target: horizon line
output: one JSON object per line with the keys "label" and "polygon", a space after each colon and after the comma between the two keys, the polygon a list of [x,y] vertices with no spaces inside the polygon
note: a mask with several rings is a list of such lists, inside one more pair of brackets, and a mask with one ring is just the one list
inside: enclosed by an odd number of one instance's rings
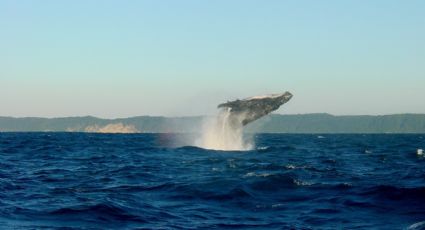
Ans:
{"label": "horizon line", "polygon": [[[73,118],[84,118],[88,117],[107,120],[114,120],[134,118],[141,117],[153,117],[172,118],[176,118],[203,117],[214,116],[212,115],[178,115],[174,116],[154,115],[139,115],[124,117],[107,118],[98,116],[88,115],[81,115],[59,116],[50,117],[36,116],[10,116],[0,115],[0,118],[5,118],[24,119],[28,118],[45,119],[50,119]],[[409,112],[403,113],[381,114],[356,114],[358,115],[350,114],[337,114],[339,115],[323,112],[313,112],[311,113],[296,113],[292,114],[272,113],[268,115],[272,115],[290,116],[315,115],[327,115],[336,117],[353,116],[384,116],[405,115],[425,115],[425,113],[413,113]]]}

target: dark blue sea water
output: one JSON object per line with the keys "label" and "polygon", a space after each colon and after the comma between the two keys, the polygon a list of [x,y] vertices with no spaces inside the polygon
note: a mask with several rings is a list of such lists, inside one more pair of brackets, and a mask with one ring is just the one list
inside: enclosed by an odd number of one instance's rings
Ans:
{"label": "dark blue sea water", "polygon": [[425,229],[425,157],[418,154],[418,149],[425,149],[425,135],[312,135],[260,134],[255,136],[256,149],[251,151],[215,151],[192,147],[170,147],[174,139],[180,139],[180,135],[152,134],[133,134],[129,135],[109,134],[58,133],[0,133],[0,229],[7,229],[228,229],[232,228],[253,229]]}

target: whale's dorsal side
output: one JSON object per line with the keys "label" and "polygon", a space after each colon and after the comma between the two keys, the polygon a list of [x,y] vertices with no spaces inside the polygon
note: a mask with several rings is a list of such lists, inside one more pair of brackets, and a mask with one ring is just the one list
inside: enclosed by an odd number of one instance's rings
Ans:
{"label": "whale's dorsal side", "polygon": [[224,103],[218,105],[218,108],[229,109],[230,115],[234,117],[233,122],[240,123],[244,126],[278,109],[282,105],[287,102],[291,99],[293,95],[289,92],[286,92],[282,94],[275,94],[256,96],[240,100],[237,100]]}

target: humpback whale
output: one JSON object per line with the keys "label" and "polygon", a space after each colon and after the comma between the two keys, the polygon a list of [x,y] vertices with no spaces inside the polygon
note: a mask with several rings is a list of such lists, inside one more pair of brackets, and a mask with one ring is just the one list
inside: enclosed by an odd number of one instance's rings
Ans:
{"label": "humpback whale", "polygon": [[240,100],[237,100],[224,103],[218,105],[218,108],[226,109],[229,113],[229,119],[233,125],[240,126],[244,126],[278,109],[282,105],[287,102],[291,99],[293,95],[289,91],[281,94],[272,94],[252,97]]}

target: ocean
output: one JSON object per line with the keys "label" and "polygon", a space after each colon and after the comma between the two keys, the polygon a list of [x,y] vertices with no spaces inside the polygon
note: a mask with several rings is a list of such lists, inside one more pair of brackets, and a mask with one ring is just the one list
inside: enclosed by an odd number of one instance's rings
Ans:
{"label": "ocean", "polygon": [[249,151],[221,151],[177,144],[179,140],[187,139],[190,135],[176,134],[102,134],[80,133],[0,133],[0,229],[7,229],[425,229],[425,156],[421,150],[425,148],[425,135],[367,134],[255,134],[252,138],[254,144]]}

